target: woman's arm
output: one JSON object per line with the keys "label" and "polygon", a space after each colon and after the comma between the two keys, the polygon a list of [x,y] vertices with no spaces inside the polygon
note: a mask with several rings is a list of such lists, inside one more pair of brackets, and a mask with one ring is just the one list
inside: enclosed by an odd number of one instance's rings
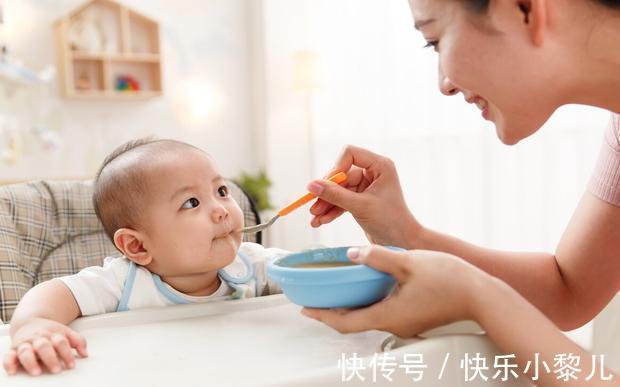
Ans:
{"label": "woman's arm", "polygon": [[[531,362],[527,374],[530,378],[537,377],[536,384],[544,387],[563,386],[620,386],[620,378],[601,366],[602,362],[598,353],[594,358],[562,334],[552,322],[508,285],[493,278],[482,283],[478,283],[474,292],[473,316],[485,330],[489,338],[499,347],[501,354],[506,355],[514,354],[520,370],[525,370],[527,363]],[[558,379],[556,358],[562,356],[566,359],[569,354],[579,359],[579,365],[573,364],[581,371],[574,374],[577,380],[568,380]],[[536,375],[534,366],[536,360],[539,366]],[[551,371],[546,370],[545,363]]]}
{"label": "woman's arm", "polygon": [[590,321],[610,301],[620,288],[620,209],[586,193],[581,200],[559,244],[555,254],[506,252],[479,247],[450,236],[426,229],[409,235],[412,243],[420,248],[446,252],[460,257],[489,273],[505,281],[549,317],[563,330],[574,329]]}
{"label": "woman's arm", "polygon": [[620,261],[617,257],[620,250],[620,209],[598,199],[588,192],[584,195],[555,253],[507,252],[480,247],[450,236],[423,227],[411,213],[406,205],[395,166],[391,160],[361,148],[348,145],[329,174],[345,170],[349,177],[344,187],[320,180],[311,183],[307,188],[321,198],[311,209],[313,216],[312,225],[316,227],[331,222],[345,211],[349,211],[364,230],[371,242],[383,245],[394,245],[410,249],[422,249],[446,252],[460,257],[506,282],[532,303],[564,330],[569,330],[580,326],[594,317],[620,288]]}

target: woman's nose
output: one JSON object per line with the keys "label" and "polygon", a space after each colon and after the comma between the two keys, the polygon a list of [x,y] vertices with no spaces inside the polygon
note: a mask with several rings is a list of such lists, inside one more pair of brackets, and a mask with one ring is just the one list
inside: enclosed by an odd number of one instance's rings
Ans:
{"label": "woman's nose", "polygon": [[439,84],[440,91],[445,95],[447,96],[451,96],[457,94],[459,90],[456,86],[455,87],[447,77],[443,77],[443,79],[440,79]]}
{"label": "woman's nose", "polygon": [[219,223],[226,219],[229,215],[228,211],[225,207],[220,204],[214,204],[214,205],[211,211],[211,217],[213,222],[215,223]]}
{"label": "woman's nose", "polygon": [[444,76],[443,72],[440,67],[438,70],[438,74],[439,88],[442,93],[447,96],[451,96],[456,94],[460,91],[459,90],[456,86],[452,84],[448,77]]}

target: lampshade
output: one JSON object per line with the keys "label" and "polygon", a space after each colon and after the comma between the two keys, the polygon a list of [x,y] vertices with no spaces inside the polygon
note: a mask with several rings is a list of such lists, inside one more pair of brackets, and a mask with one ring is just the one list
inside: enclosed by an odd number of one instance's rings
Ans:
{"label": "lampshade", "polygon": [[320,87],[320,80],[321,76],[320,71],[320,60],[319,55],[315,52],[307,50],[301,50],[294,53],[293,60],[293,85],[295,89],[304,90],[312,90]]}

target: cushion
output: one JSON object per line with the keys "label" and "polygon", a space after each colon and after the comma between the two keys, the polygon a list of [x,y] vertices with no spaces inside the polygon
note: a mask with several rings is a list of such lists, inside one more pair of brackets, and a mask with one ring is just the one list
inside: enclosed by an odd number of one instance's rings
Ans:
{"label": "cushion", "polygon": [[[19,301],[28,289],[40,282],[61,276],[74,274],[85,267],[102,264],[105,257],[121,255],[104,233],[103,229],[95,214],[92,202],[92,182],[74,181],[39,181],[35,182],[0,186],[0,320],[9,322],[13,312]],[[253,204],[244,192],[235,183],[228,181],[231,195],[239,204],[243,211],[246,225],[255,225],[259,220]],[[260,234],[245,234],[244,241],[260,243]]]}

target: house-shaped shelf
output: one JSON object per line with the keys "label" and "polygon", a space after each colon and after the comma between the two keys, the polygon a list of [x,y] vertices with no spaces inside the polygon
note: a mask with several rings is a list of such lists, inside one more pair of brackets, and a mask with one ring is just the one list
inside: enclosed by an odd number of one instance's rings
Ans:
{"label": "house-shaped shelf", "polygon": [[159,27],[158,23],[134,10],[112,0],[91,0],[56,22],[55,29],[58,50],[61,88],[63,95],[68,98],[87,99],[136,99],[156,97],[162,95],[162,78]]}

